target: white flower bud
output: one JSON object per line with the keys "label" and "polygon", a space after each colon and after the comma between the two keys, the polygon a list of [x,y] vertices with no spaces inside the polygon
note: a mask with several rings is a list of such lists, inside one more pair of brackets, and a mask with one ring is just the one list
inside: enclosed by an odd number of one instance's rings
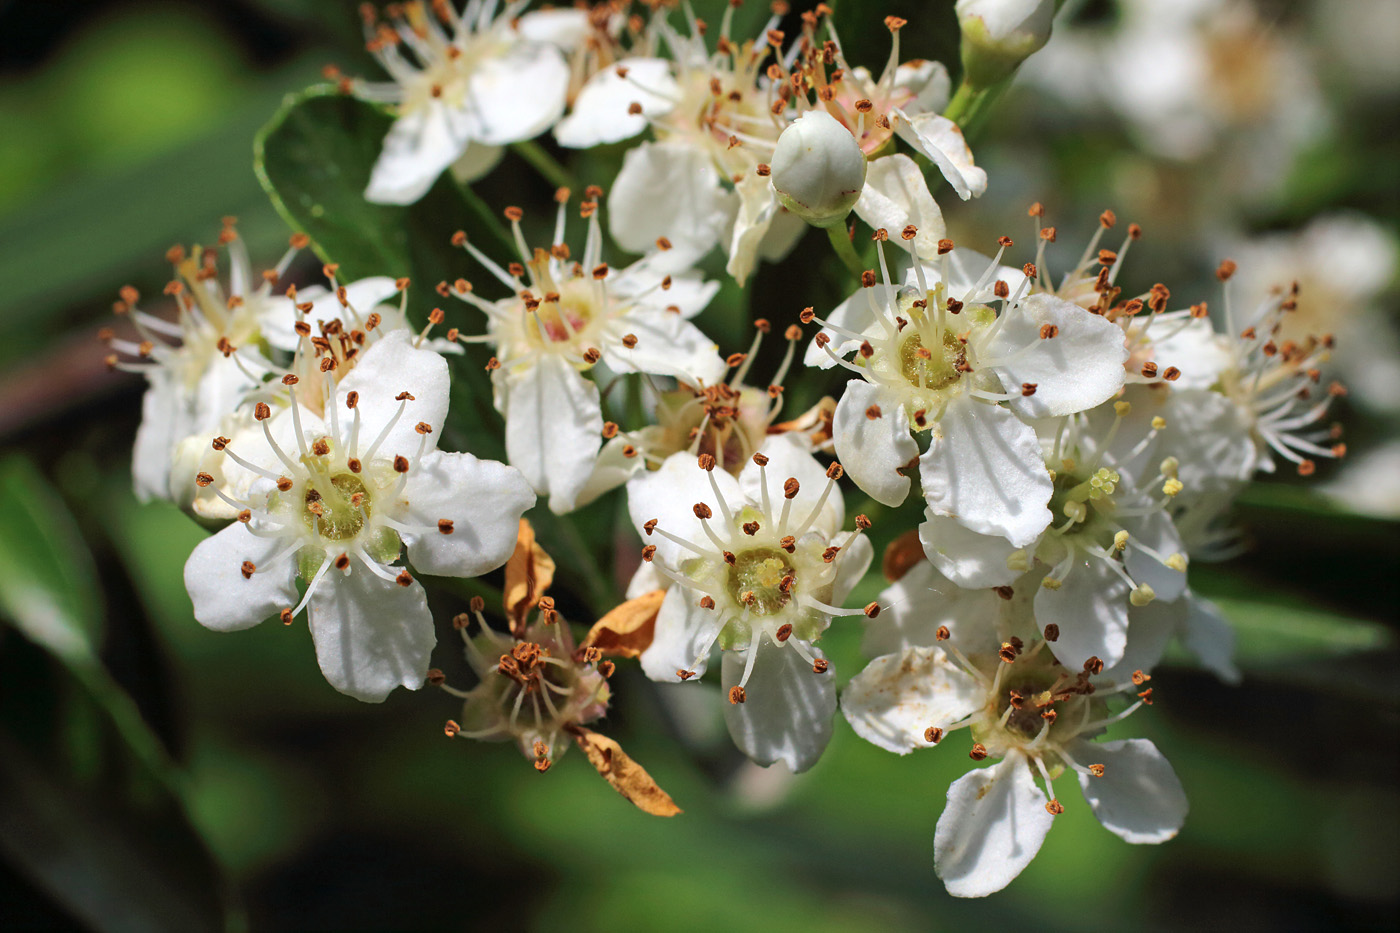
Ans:
{"label": "white flower bud", "polygon": [[782,205],[816,227],[830,227],[844,220],[860,196],[866,176],[866,159],[851,131],[824,110],[813,110],[798,118],[779,137],[772,161],[771,181]]}
{"label": "white flower bud", "polygon": [[985,88],[1006,78],[1029,56],[1044,46],[1049,39],[1056,3],[1052,0],[957,0],[956,8],[962,33],[961,53],[965,72],[965,81],[975,89]]}

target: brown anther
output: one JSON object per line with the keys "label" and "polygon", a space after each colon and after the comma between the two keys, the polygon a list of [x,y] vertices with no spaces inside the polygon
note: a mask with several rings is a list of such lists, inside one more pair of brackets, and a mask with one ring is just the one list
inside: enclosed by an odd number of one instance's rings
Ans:
{"label": "brown anther", "polygon": [[979,743],[975,743],[972,747],[969,753],[969,757],[975,761],[980,761],[986,758],[988,754],[987,750],[983,744]]}
{"label": "brown anther", "polygon": [[881,608],[877,602],[873,601],[864,606],[863,613],[866,618],[872,619],[876,618],[880,614]]}
{"label": "brown anther", "polygon": [[743,523],[742,529],[746,535],[752,536],[756,535],[760,528],[759,522],[755,521]]}
{"label": "brown anther", "polygon": [[998,655],[1003,662],[1007,663],[1011,663],[1015,661],[1017,654],[1013,646],[1008,643],[1003,643],[998,651]]}
{"label": "brown anther", "polygon": [[304,248],[309,244],[310,240],[309,236],[301,231],[292,235],[289,239],[289,245],[295,249],[300,249]]}
{"label": "brown anther", "polygon": [[361,472],[362,468],[362,462],[357,458],[349,458],[347,461],[347,467],[352,473],[357,474]]}
{"label": "brown anther", "polygon": [[1299,476],[1310,476],[1314,474],[1316,470],[1316,462],[1310,459],[1305,459],[1297,464],[1297,472]]}
{"label": "brown anther", "polygon": [[311,446],[312,453],[317,456],[327,456],[330,452],[330,446],[328,442],[325,438],[317,438]]}
{"label": "brown anther", "polygon": [[795,546],[796,540],[794,536],[789,535],[783,537],[780,541],[780,546],[787,552],[791,554],[795,551]]}
{"label": "brown anther", "polygon": [[832,563],[841,549],[839,546],[829,546],[823,551],[822,558],[825,563]]}
{"label": "brown anther", "polygon": [[940,626],[935,633],[936,640],[941,641],[950,639],[951,634],[947,626]]}
{"label": "brown anther", "polygon": [[439,519],[437,522],[437,527],[440,533],[448,536],[454,532],[454,524],[453,520],[447,519]]}
{"label": "brown anther", "polygon": [[251,579],[256,570],[256,565],[251,561],[246,560],[241,562],[240,568],[242,575],[245,579]]}
{"label": "brown anther", "polygon": [[728,693],[728,699],[730,703],[735,705],[744,703],[746,699],[746,692],[743,686],[736,685],[731,687]]}
{"label": "brown anther", "polygon": [[1221,262],[1218,267],[1215,274],[1218,280],[1223,282],[1229,280],[1237,270],[1237,264],[1232,260],[1226,259]]}
{"label": "brown anther", "polygon": [[861,283],[862,287],[869,288],[873,287],[876,283],[876,273],[872,270],[864,270],[861,275]]}
{"label": "brown anther", "polygon": [[1167,381],[1175,381],[1181,376],[1181,372],[1176,366],[1170,366],[1165,370],[1163,372],[1163,378]]}
{"label": "brown anther", "polygon": [[255,405],[254,416],[257,421],[263,421],[271,417],[271,411],[269,406],[264,402],[259,402]]}
{"label": "brown anther", "polygon": [[844,468],[838,463],[833,463],[826,469],[826,476],[831,480],[835,481],[840,479],[844,474]]}
{"label": "brown anther", "polygon": [[1099,222],[1105,229],[1111,229],[1116,223],[1116,214],[1111,210],[1106,210],[1100,215]]}
{"label": "brown anther", "polygon": [[1139,669],[1132,672],[1131,679],[1134,685],[1140,686],[1152,678],[1150,676]]}
{"label": "brown anther", "polygon": [[1034,395],[1038,388],[1038,384],[1026,382],[1021,384],[1021,393],[1023,397],[1029,397]]}
{"label": "brown anther", "polygon": [[346,570],[350,565],[350,558],[347,553],[343,553],[334,559],[333,565],[336,569],[342,571]]}
{"label": "brown anther", "polygon": [[1046,810],[1053,816],[1058,816],[1064,812],[1064,808],[1057,799],[1052,799],[1045,804]]}
{"label": "brown anther", "polygon": [[279,491],[286,492],[290,490],[293,486],[293,482],[289,477],[281,476],[276,482],[276,486]]}
{"label": "brown anther", "polygon": [[699,468],[707,472],[713,471],[716,464],[714,456],[708,453],[703,453],[698,456],[697,460]]}
{"label": "brown anther", "polygon": [[1001,586],[993,587],[993,591],[1003,600],[1011,600],[1014,595],[1014,588],[1008,585],[1003,585]]}
{"label": "brown anther", "polygon": [[1009,285],[1003,280],[997,280],[994,284],[993,290],[996,297],[1003,299],[1009,297],[1010,292]]}
{"label": "brown anther", "polygon": [[1145,705],[1153,705],[1153,688],[1149,688],[1137,694],[1137,696],[1142,700]]}
{"label": "brown anther", "polygon": [[1057,337],[1059,332],[1057,325],[1047,323],[1042,325],[1039,331],[1039,335],[1041,339],[1051,339]]}
{"label": "brown anther", "polygon": [[214,477],[210,474],[206,472],[197,472],[195,482],[200,488],[206,488],[214,483]]}
{"label": "brown anther", "polygon": [[1057,712],[1052,708],[1044,710],[1041,714],[1041,717],[1049,723],[1053,724],[1058,716]]}
{"label": "brown anther", "polygon": [[1044,241],[1053,243],[1056,239],[1056,228],[1052,226],[1043,228],[1039,232],[1039,237]]}
{"label": "brown anther", "polygon": [[412,577],[407,570],[403,570],[395,577],[395,582],[402,587],[408,587],[414,582]]}
{"label": "brown anther", "polygon": [[693,507],[693,511],[697,518],[703,520],[707,520],[711,518],[713,514],[709,506],[702,502],[696,503]]}
{"label": "brown anther", "polygon": [[1141,369],[1141,374],[1147,378],[1155,378],[1158,374],[1158,366],[1156,362],[1149,361],[1144,363]]}
{"label": "brown anther", "polygon": [[1096,656],[1092,656],[1086,660],[1083,666],[1083,671],[1088,674],[1095,675],[1102,673],[1104,666],[1104,662]]}
{"label": "brown anther", "polygon": [[410,464],[407,458],[401,455],[396,455],[393,460],[393,469],[399,473],[404,473],[408,472],[410,468]]}
{"label": "brown anther", "polygon": [[941,741],[945,733],[942,728],[934,727],[928,727],[924,733],[924,740],[930,744],[936,745]]}
{"label": "brown anther", "polygon": [[790,477],[784,482],[783,489],[785,498],[792,499],[800,492],[800,482],[794,477]]}
{"label": "brown anther", "polygon": [[791,635],[793,628],[790,623],[785,623],[776,630],[774,638],[780,643],[785,643]]}

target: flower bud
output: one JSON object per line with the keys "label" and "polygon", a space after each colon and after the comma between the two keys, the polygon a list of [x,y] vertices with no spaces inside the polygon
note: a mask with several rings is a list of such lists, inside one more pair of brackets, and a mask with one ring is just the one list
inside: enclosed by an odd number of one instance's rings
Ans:
{"label": "flower bud", "polygon": [[782,205],[816,227],[828,227],[842,222],[860,197],[866,174],[866,159],[852,132],[824,110],[813,110],[798,118],[779,137],[772,161],[771,181]]}
{"label": "flower bud", "polygon": [[974,89],[984,89],[1008,77],[1025,59],[1045,45],[1050,36],[1055,8],[1054,0],[957,0],[956,7],[962,34],[961,55],[964,68],[964,81]]}

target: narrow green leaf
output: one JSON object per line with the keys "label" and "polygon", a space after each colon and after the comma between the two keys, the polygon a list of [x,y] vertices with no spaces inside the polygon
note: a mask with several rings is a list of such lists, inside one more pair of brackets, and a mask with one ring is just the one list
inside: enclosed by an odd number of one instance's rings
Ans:
{"label": "narrow green leaf", "polygon": [[16,454],[0,463],[0,613],[10,618],[30,638],[71,663],[93,664],[102,639],[102,616],[97,600],[96,574],[91,555],[66,507],[29,460]]}

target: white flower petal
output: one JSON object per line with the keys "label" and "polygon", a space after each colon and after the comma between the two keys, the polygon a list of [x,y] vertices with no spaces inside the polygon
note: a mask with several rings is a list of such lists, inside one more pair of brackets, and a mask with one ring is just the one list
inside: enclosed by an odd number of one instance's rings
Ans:
{"label": "white flower petal", "polygon": [[920,475],[925,497],[932,514],[952,517],[971,530],[984,534],[1005,536],[1015,547],[1026,547],[1042,533],[1052,518],[1048,505],[1053,489],[1034,429],[1018,419],[1011,411],[964,395],[951,400],[933,430],[929,448],[920,458]]}
{"label": "white flower petal", "polygon": [[[720,492],[731,509],[738,509],[745,500],[736,478],[718,468],[709,473],[699,468],[696,457],[687,452],[678,452],[668,457],[658,470],[644,473],[629,481],[627,488],[629,514],[639,533],[644,534],[643,526],[653,519],[668,533],[706,547],[711,547],[708,537],[693,510],[694,505],[702,502],[708,505],[717,519],[721,514],[711,481],[718,485]],[[695,557],[694,552],[658,534],[645,538],[646,543],[657,545],[658,555],[668,567],[677,568],[685,561]]]}
{"label": "white flower petal", "polygon": [[[142,416],[133,447],[132,470],[135,493],[141,502],[172,497],[171,467],[176,447],[186,438],[180,433],[189,423],[180,414],[182,393],[171,372],[162,367],[149,370],[150,383],[142,399]],[[184,486],[182,481],[174,485]]]}
{"label": "white flower petal", "polygon": [[[431,451],[413,463],[404,492],[412,522],[434,529],[423,533],[405,535],[409,558],[417,572],[436,575],[474,577],[503,565],[514,551],[521,515],[535,504],[536,496],[519,470],[497,462],[480,460],[470,454]],[[440,520],[451,521],[450,534],[439,531]]]}
{"label": "white flower petal", "polygon": [[381,702],[398,685],[417,690],[423,684],[436,638],[423,587],[415,581],[406,587],[380,577],[355,564],[347,575],[331,570],[312,593],[309,610],[309,622],[321,671],[336,690],[366,702]]}
{"label": "white flower petal", "polygon": [[[859,334],[878,334],[882,332],[874,308],[881,309],[892,307],[898,294],[898,285],[880,282],[870,289],[861,288],[841,302],[824,318],[833,326]],[[833,356],[842,357],[859,347],[860,339],[841,335],[824,327],[819,333],[824,333],[830,340],[829,347],[831,354],[819,346],[814,338],[804,353],[804,364],[827,370],[838,365]]]}
{"label": "white flower petal", "polygon": [[[910,478],[899,471],[919,456],[918,444],[911,435],[908,417],[900,400],[883,393],[881,389],[858,378],[849,382],[836,407],[832,423],[833,441],[836,454],[847,474],[859,488],[878,502],[891,507],[900,505],[907,497],[911,484]],[[879,408],[879,417],[871,418],[867,414],[874,406]]]}
{"label": "white flower petal", "polygon": [[1108,667],[1112,667],[1123,658],[1127,642],[1129,585],[1102,558],[1080,556],[1072,570],[1057,589],[1042,586],[1034,598],[1035,618],[1042,632],[1048,624],[1056,624],[1060,635],[1051,645],[1055,657],[1070,670],[1079,670],[1090,657],[1097,657]]}
{"label": "white flower petal", "polygon": [[[283,538],[254,536],[243,523],[234,523],[197,545],[184,566],[184,582],[192,603],[195,618],[206,627],[219,631],[233,631],[251,627],[287,608],[293,608],[299,600],[295,584],[296,564],[294,555],[287,555],[275,564],[271,560],[287,544]],[[245,560],[253,563],[255,570],[250,579],[243,576],[242,567]]]}
{"label": "white flower petal", "polygon": [[968,772],[949,787],[945,809],[939,819],[935,835],[935,869],[950,894],[959,897],[982,897],[1003,889],[1020,874],[1038,852],[1055,818],[1045,808],[1046,798],[1034,781],[1028,761],[1015,751],[998,765]]}
{"label": "white flower petal", "polygon": [[[653,250],[658,237],[667,237],[673,245],[674,260],[681,263],[694,262],[719,242],[728,219],[725,193],[711,161],[705,152],[682,144],[645,142],[628,150],[608,197],[608,229],[619,246],[631,252],[644,253]],[[666,204],[666,210],[657,210],[657,204]]]}
{"label": "white flower petal", "polygon": [[[414,455],[423,441],[416,429],[417,424],[426,422],[435,432],[429,441],[429,450],[435,446],[432,441],[442,430],[448,411],[450,377],[445,359],[434,351],[413,346],[416,335],[404,328],[386,334],[373,343],[337,388],[336,399],[342,421],[350,414],[344,403],[350,392],[359,392],[358,409],[361,419],[359,455],[364,456],[367,448],[392,420],[394,425],[379,448],[377,456]],[[413,397],[400,403],[396,397],[405,392]],[[405,407],[402,415],[397,415],[401,404]]]}
{"label": "white flower petal", "polygon": [[759,247],[780,207],[769,178],[752,171],[734,186],[741,200],[731,236],[726,272],[733,277],[738,285],[742,286],[757,264]]}
{"label": "white flower petal", "polygon": [[958,587],[975,589],[1008,585],[1020,575],[1020,571],[1008,568],[1008,560],[1018,549],[1003,536],[978,534],[955,520],[926,510],[924,522],[919,525],[919,538],[927,557],[939,571]]}
{"label": "white flower petal", "polygon": [[1186,573],[1169,568],[1131,542],[1137,542],[1168,558],[1183,551],[1184,547],[1170,517],[1164,512],[1153,512],[1139,517],[1124,517],[1120,519],[1121,526],[1130,533],[1131,539],[1124,557],[1124,566],[1136,583],[1152,586],[1157,600],[1174,600],[1186,590]]}
{"label": "white flower petal", "polygon": [[514,27],[521,37],[534,42],[546,42],[568,52],[581,48],[591,32],[589,11],[576,8],[538,9],[527,13],[514,20]]}
{"label": "white flower petal", "polygon": [[[984,353],[1006,389],[1014,395],[1010,405],[1025,418],[1042,418],[1071,414],[1097,406],[1112,397],[1124,384],[1128,353],[1122,329],[1100,315],[1095,315],[1074,304],[1051,295],[1037,294],[1021,300],[998,325],[997,333]],[[1057,328],[1058,336],[1042,340],[1041,330],[1048,325]],[[1022,396],[1019,391],[1024,383],[1036,385],[1033,395]]]}
{"label": "white flower petal", "polygon": [[470,184],[489,174],[500,162],[505,155],[505,147],[478,143],[469,143],[461,154],[450,167],[453,177],[462,184]]}
{"label": "white flower petal", "polygon": [[837,575],[832,587],[832,601],[839,606],[864,577],[874,559],[874,546],[866,534],[845,533],[832,539],[834,545],[842,549],[837,560]]}
{"label": "white flower petal", "polygon": [[[744,466],[738,478],[741,491],[752,502],[762,502],[762,476],[766,476],[769,501],[779,507],[784,498],[784,485],[790,477],[798,480],[800,488],[792,503],[792,518],[797,523],[805,522],[828,484],[826,469],[811,453],[799,437],[789,433],[774,435],[765,440],[759,451],[770,460],[762,470],[751,460]],[[828,539],[834,537],[845,522],[844,500],[838,487],[822,502],[821,511],[812,527]]]}
{"label": "white flower petal", "polygon": [[[668,312],[688,320],[704,309],[718,292],[720,285],[719,281],[705,280],[700,273],[692,271],[675,271],[673,263],[666,261],[664,252],[654,252],[608,277],[608,289],[610,294],[634,300],[637,307]],[[656,287],[669,275],[672,280],[668,288]]]}
{"label": "white flower petal", "polygon": [[842,712],[858,735],[881,748],[901,755],[932,745],[923,737],[930,727],[944,729],[979,709],[985,700],[985,691],[974,678],[956,667],[939,648],[916,647],[876,658],[846,686],[841,699]]}
{"label": "white flower petal", "polygon": [[[793,773],[805,771],[817,762],[831,738],[837,699],[834,673],[829,670],[820,674],[791,646],[778,645],[765,641],[758,648],[758,654],[747,686],[745,703],[733,704],[725,700],[724,717],[733,741],[750,759],[765,767],[782,760]],[[722,685],[727,695],[730,687],[738,684],[745,667],[745,656],[740,652],[724,651],[722,666]],[[823,656],[813,645],[810,650],[814,657]]]}
{"label": "white flower petal", "polygon": [[[558,123],[553,134],[560,145],[572,148],[589,148],[597,145],[618,142],[636,135],[646,128],[649,118],[656,118],[672,110],[681,91],[671,74],[672,62],[657,58],[629,58],[596,72],[584,85],[574,102],[571,113]],[[641,105],[641,114],[629,112],[633,103]],[[619,77],[618,72],[625,68],[626,77]]]}
{"label": "white flower petal", "polygon": [[1215,604],[1189,590],[1184,598],[1188,611],[1185,626],[1184,642],[1187,649],[1209,670],[1226,683],[1240,683],[1241,674],[1234,662],[1235,636],[1233,629]]}
{"label": "white flower petal", "polygon": [[1079,743],[1072,752],[1081,764],[1098,763],[1105,765],[1103,777],[1079,774],[1078,779],[1086,800],[1103,826],[1127,842],[1135,844],[1151,844],[1164,842],[1176,836],[1185,820],[1189,807],[1182,785],[1170,764],[1150,740],[1130,739],[1100,743]]}
{"label": "white flower petal", "polygon": [[952,121],[936,113],[919,113],[911,117],[897,113],[893,122],[896,134],[917,151],[933,162],[963,200],[985,193],[988,177],[984,170],[976,166],[961,129]]}
{"label": "white flower petal", "polygon": [[629,335],[637,338],[636,345],[630,349],[620,342],[610,342],[604,345],[603,358],[609,368],[618,373],[643,373],[674,376],[694,385],[698,382],[708,385],[721,381],[727,370],[727,364],[718,352],[718,345],[704,334],[696,325],[678,315],[650,308],[640,307],[620,318],[616,326]]}
{"label": "white flower petal", "polygon": [[626,483],[639,472],[645,469],[645,459],[635,454],[629,458],[623,452],[631,446],[629,438],[618,436],[604,443],[587,483],[578,496],[576,504],[579,508],[589,504],[608,492]]}
{"label": "white flower petal", "polygon": [[654,681],[670,683],[682,680],[676,672],[684,670],[693,671],[697,677],[703,676],[708,666],[708,648],[714,641],[722,625],[721,613],[699,607],[700,594],[679,585],[671,585],[658,612],[652,644],[640,655],[640,663],[645,674]]}
{"label": "white flower petal", "polygon": [[854,210],[870,227],[886,229],[891,237],[897,237],[906,226],[911,224],[919,228],[914,240],[915,251],[921,258],[932,259],[937,255],[937,242],[946,236],[946,228],[941,211],[929,190],[921,170],[913,160],[899,152],[869,163],[864,187]]}
{"label": "white flower petal", "polygon": [[1170,336],[1152,341],[1153,358],[1162,369],[1173,365],[1181,371],[1181,375],[1172,385],[1173,389],[1209,389],[1224,371],[1235,366],[1233,347],[1230,338],[1217,333],[1208,317],[1194,318],[1173,326],[1159,328],[1169,332]]}
{"label": "white flower petal", "polygon": [[925,60],[905,61],[896,67],[893,83],[894,90],[913,92],[916,96],[913,104],[909,109],[938,112],[944,110],[950,98],[951,82],[946,67],[940,62]]}
{"label": "white flower petal", "polygon": [[462,114],[435,99],[397,118],[385,138],[364,195],[368,201],[386,204],[410,204],[419,200],[429,189],[441,173],[461,156],[470,139],[470,131]]}
{"label": "white flower petal", "polygon": [[899,652],[909,647],[932,647],[938,645],[937,633],[939,626],[947,626],[952,634],[951,640],[963,653],[995,652],[999,644],[997,633],[988,620],[995,619],[1000,609],[1001,599],[991,590],[964,589],[956,586],[925,560],[913,566],[897,581],[880,593],[877,599],[883,610],[875,619],[863,621],[864,633],[860,650],[869,657]]}
{"label": "white flower petal", "polygon": [[1171,639],[1184,628],[1188,611],[1185,600],[1168,601],[1156,599],[1142,607],[1129,606],[1126,648],[1121,659],[1103,672],[1103,678],[1117,682],[1125,682],[1138,670],[1149,672],[1159,664]]}
{"label": "white flower petal", "polygon": [[493,145],[503,145],[533,138],[548,129],[563,115],[569,80],[569,68],[558,49],[546,43],[521,41],[512,44],[503,54],[483,60],[472,72],[462,107],[470,141]]}
{"label": "white flower petal", "polygon": [[550,509],[560,515],[571,511],[590,478],[601,442],[603,424],[598,387],[578,372],[565,359],[553,354],[541,354],[531,367],[506,375],[506,446],[510,463],[522,472],[538,494],[549,496]]}

